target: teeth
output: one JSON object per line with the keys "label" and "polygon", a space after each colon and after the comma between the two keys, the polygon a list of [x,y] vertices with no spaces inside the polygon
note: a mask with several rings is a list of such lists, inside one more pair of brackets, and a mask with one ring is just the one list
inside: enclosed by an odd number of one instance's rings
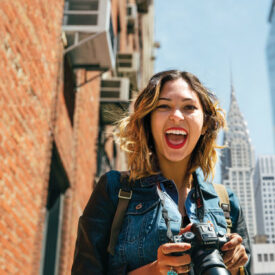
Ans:
{"label": "teeth", "polygon": [[172,130],[168,130],[167,129],[166,134],[170,134],[183,135],[187,135],[185,131],[181,130],[177,130],[171,129]]}

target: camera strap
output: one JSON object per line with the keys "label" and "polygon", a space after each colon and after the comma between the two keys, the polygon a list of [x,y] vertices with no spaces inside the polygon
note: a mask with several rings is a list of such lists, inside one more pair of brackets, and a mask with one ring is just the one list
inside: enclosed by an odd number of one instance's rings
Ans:
{"label": "camera strap", "polygon": [[204,217],[205,213],[204,202],[203,195],[198,182],[196,173],[191,174],[193,175],[193,176],[194,194],[196,206],[196,214],[200,222],[203,222]]}
{"label": "camera strap", "polygon": [[165,188],[164,188],[162,183],[158,183],[158,187],[157,189],[160,199],[162,207],[162,216],[165,221],[166,227],[167,227],[167,231],[166,235],[169,240],[172,241],[173,241],[173,234],[171,230],[170,220],[171,220],[168,214],[168,212],[165,206],[165,196],[163,192],[165,192]]}

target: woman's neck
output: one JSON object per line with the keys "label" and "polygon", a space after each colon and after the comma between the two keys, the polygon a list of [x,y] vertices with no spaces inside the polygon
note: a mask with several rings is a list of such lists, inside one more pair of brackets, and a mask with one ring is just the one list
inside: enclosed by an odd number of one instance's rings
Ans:
{"label": "woman's neck", "polygon": [[184,187],[188,187],[190,183],[186,182],[189,180],[189,177],[187,177],[187,162],[177,162],[179,163],[171,162],[163,162],[161,163],[160,164],[160,168],[162,172],[163,175],[168,179],[170,179],[174,181],[176,185],[178,190],[180,190]]}

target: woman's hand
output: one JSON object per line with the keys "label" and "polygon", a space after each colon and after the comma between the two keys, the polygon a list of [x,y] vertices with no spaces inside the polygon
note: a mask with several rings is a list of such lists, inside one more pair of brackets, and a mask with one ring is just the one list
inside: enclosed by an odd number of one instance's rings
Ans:
{"label": "woman's hand", "polygon": [[[158,248],[157,255],[157,260],[147,265],[143,266],[128,273],[128,275],[152,275],[150,274],[159,275],[167,275],[168,271],[173,270],[180,274],[186,274],[190,271],[191,265],[190,267],[191,259],[190,255],[184,253],[182,256],[172,256],[168,254],[175,252],[183,252],[189,250],[192,246],[188,243],[167,243],[162,245]],[[185,228],[180,230],[180,234],[190,230],[192,223],[185,227]]]}
{"label": "woman's hand", "polygon": [[152,275],[150,274],[159,275],[167,275],[168,271],[173,270],[177,272],[177,273],[186,274],[190,271],[190,267],[191,259],[188,254],[184,254],[181,256],[172,256],[168,254],[175,252],[181,252],[186,251],[191,248],[191,245],[187,243],[167,243],[162,245],[158,249],[157,256],[157,260],[151,263],[136,269],[128,273],[128,275]]}
{"label": "woman's hand", "polygon": [[221,249],[224,253],[223,259],[225,264],[226,264],[227,268],[232,274],[232,275],[237,274],[238,274],[239,268],[244,265],[248,261],[248,257],[246,253],[245,248],[242,244],[242,237],[236,233],[233,233],[229,235],[229,239],[230,239]]}
{"label": "woman's hand", "polygon": [[189,250],[191,247],[191,245],[187,243],[168,243],[161,245],[158,249],[158,258],[156,262],[155,260],[155,272],[157,272],[153,274],[164,274],[166,275],[169,270],[173,270],[177,272],[178,273],[186,273],[190,271],[190,266],[191,260],[190,255],[183,253],[183,255],[181,256],[174,256],[168,255],[174,252],[183,252]]}

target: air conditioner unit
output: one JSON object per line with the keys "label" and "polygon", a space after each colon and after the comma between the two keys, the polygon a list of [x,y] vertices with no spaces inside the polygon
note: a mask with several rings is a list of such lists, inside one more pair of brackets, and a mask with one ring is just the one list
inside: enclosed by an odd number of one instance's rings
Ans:
{"label": "air conditioner unit", "polygon": [[116,77],[118,78],[103,79],[101,80],[100,97],[100,102],[129,102],[129,96],[130,86],[129,79],[127,78],[120,78]]}
{"label": "air conditioner unit", "polygon": [[138,12],[141,13],[148,13],[149,5],[151,4],[151,0],[136,0]]}
{"label": "air conditioner unit", "polygon": [[129,98],[130,100],[130,84],[128,78],[121,78],[115,77],[117,78],[103,79],[101,80],[100,99],[100,125],[109,125],[114,123],[123,117],[128,110],[130,103]]}
{"label": "air conditioner unit", "polygon": [[135,33],[135,31],[137,24],[137,8],[136,4],[132,3],[128,3],[127,6],[127,32],[133,34]]}
{"label": "air conditioner unit", "polygon": [[139,58],[140,56],[138,52],[134,52],[132,53],[118,53],[117,56],[117,70],[119,74],[123,74],[127,75],[129,73],[136,73],[139,69]]}
{"label": "air conditioner unit", "polygon": [[118,53],[117,56],[117,71],[118,75],[123,77],[127,77],[130,79],[131,83],[133,89],[138,89],[138,79],[140,62],[140,55],[137,51],[132,53]]}
{"label": "air conditioner unit", "polygon": [[94,69],[110,69],[114,68],[115,62],[116,44],[111,17],[111,5],[110,0],[66,0],[64,8],[63,31],[65,32],[69,47],[75,44],[76,48],[70,50],[69,53],[74,67],[80,67],[93,70]]}

